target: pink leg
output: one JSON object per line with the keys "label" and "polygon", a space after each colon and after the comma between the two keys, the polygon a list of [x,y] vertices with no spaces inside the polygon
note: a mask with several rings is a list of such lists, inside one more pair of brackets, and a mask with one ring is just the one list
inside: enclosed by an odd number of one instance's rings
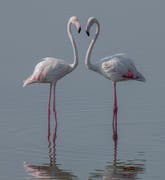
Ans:
{"label": "pink leg", "polygon": [[50,87],[48,101],[48,142],[50,139],[49,140],[50,137],[50,108],[51,96],[52,88],[52,84],[50,84]]}
{"label": "pink leg", "polygon": [[57,132],[56,134],[57,130],[56,126],[57,128],[56,124],[54,124],[55,126],[53,134],[52,141],[51,140],[49,137],[48,142],[48,148],[49,152],[50,166],[52,166],[56,165],[56,138]]}
{"label": "pink leg", "polygon": [[53,91],[53,111],[55,123],[54,126],[54,132],[52,140],[53,140],[53,161],[55,164],[56,158],[55,156],[57,155],[55,155],[56,149],[56,144],[57,130],[57,118],[56,107],[55,96],[55,92],[56,84],[54,84]]}
{"label": "pink leg", "polygon": [[48,153],[50,161],[50,166],[54,166],[56,163],[56,130],[58,129],[55,128],[53,133],[52,142],[50,137],[48,140],[48,145],[49,155]]}
{"label": "pink leg", "polygon": [[53,144],[55,145],[57,134],[57,123],[55,123],[54,131],[53,138]]}
{"label": "pink leg", "polygon": [[[117,161],[117,146],[118,138],[113,137],[115,138],[113,138],[114,142],[114,165],[116,165]],[[117,132],[116,131],[116,133],[117,133]]]}
{"label": "pink leg", "polygon": [[55,128],[57,128],[57,120],[56,109],[55,96],[55,90],[56,84],[54,84],[53,91],[53,111],[55,122]]}
{"label": "pink leg", "polygon": [[118,109],[117,104],[117,99],[116,86],[116,82],[114,82],[114,96],[113,94],[114,98],[113,113],[113,125],[112,123],[113,127],[113,139],[116,140],[117,140],[118,137],[117,132],[117,113]]}

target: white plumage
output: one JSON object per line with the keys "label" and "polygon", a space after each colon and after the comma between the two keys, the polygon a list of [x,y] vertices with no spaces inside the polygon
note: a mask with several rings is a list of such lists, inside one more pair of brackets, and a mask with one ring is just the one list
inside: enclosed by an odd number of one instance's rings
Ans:
{"label": "white plumage", "polygon": [[40,62],[36,65],[32,74],[32,75],[25,80],[23,86],[25,86],[34,83],[56,83],[57,81],[58,80],[67,74],[72,71],[72,69],[71,65],[67,63],[63,60],[50,57],[45,57],[47,58],[43,58],[41,62]]}
{"label": "white plumage", "polygon": [[[49,97],[48,102],[48,120],[50,121],[50,107],[51,96],[52,86],[53,88],[53,112],[56,120],[55,100],[55,90],[56,82],[64,76],[72,71],[77,67],[78,61],[78,54],[76,44],[72,34],[71,27],[71,25],[75,25],[79,33],[81,31],[81,27],[77,17],[75,16],[74,16],[70,18],[67,25],[67,30],[69,38],[73,47],[74,59],[72,64],[70,64],[63,60],[50,57],[43,58],[35,67],[33,73],[24,81],[23,86],[26,86],[33,83],[49,83],[50,85]],[[49,124],[50,126],[50,122],[47,123],[49,123],[48,126]]]}
{"label": "white plumage", "polygon": [[126,80],[132,80],[145,81],[145,79],[142,74],[138,72],[132,60],[128,58],[125,54],[115,54],[115,55],[108,57],[105,58],[101,60],[100,67],[100,71],[102,72],[103,76],[113,81],[113,82],[117,81],[115,82]]}
{"label": "white plumage", "polygon": [[[145,81],[145,79],[143,75],[137,70],[132,60],[129,58],[124,54],[116,54],[112,56],[106,57],[102,59],[94,64],[92,64],[90,60],[91,56],[91,52],[97,39],[99,35],[100,29],[100,25],[97,19],[93,17],[90,17],[88,20],[86,27],[86,32],[89,37],[90,33],[90,30],[93,24],[96,24],[96,30],[95,34],[88,47],[85,60],[85,64],[87,68],[98,73],[102,75],[106,78],[113,81],[114,87],[114,97],[113,116],[113,127],[114,129],[117,128],[117,109],[118,111],[117,103],[116,84],[116,82],[120,81],[129,80]],[[116,129],[115,132],[117,132]]]}

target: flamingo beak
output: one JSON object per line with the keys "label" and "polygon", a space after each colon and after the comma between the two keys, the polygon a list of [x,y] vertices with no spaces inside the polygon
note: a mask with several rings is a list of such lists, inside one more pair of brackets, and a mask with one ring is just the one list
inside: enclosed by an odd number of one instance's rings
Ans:
{"label": "flamingo beak", "polygon": [[76,28],[77,28],[79,34],[81,31],[81,26],[79,22],[77,20],[75,23]]}
{"label": "flamingo beak", "polygon": [[81,31],[81,25],[78,29],[78,33],[82,32]]}
{"label": "flamingo beak", "polygon": [[90,35],[90,34],[88,30],[86,30],[86,33],[89,37]]}

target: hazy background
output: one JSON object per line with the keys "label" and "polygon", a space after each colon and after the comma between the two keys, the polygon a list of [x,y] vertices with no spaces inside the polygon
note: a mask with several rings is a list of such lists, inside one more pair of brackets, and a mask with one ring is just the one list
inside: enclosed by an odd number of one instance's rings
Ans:
{"label": "hazy background", "polygon": [[113,152],[112,129],[111,125],[112,117],[112,83],[95,73],[85,69],[84,62],[85,54],[91,38],[86,36],[85,31],[86,22],[89,16],[94,16],[100,21],[101,31],[98,40],[92,54],[92,62],[106,56],[121,52],[127,53],[134,61],[139,71],[143,73],[147,81],[146,83],[134,82],[124,82],[118,84],[119,115],[118,114],[119,130],[118,157],[119,162],[136,162],[137,159],[141,159],[144,164],[143,171],[131,179],[136,178],[148,180],[154,179],[161,180],[164,176],[163,172],[165,165],[164,151],[165,147],[165,123],[164,119],[165,115],[165,110],[164,95],[165,89],[164,70],[165,62],[164,58],[165,46],[165,25],[164,21],[165,13],[164,9],[165,5],[164,1],[156,0],[141,0],[137,1],[127,0],[103,0],[98,2],[90,0],[77,1],[75,0],[66,1],[62,0],[30,0],[26,1],[18,0],[13,1],[3,0],[0,3],[0,113],[0,179],[25,179],[29,176],[26,172],[23,166],[24,161],[40,166],[49,162],[47,135],[47,107],[48,85],[35,85],[26,88],[22,88],[22,82],[27,76],[31,74],[35,64],[38,63],[40,58],[49,56],[62,58],[71,63],[73,60],[73,52],[67,35],[66,26],[70,16],[77,15],[82,26],[82,31],[80,35],[73,29],[79,52],[79,66],[70,74],[60,81],[57,85],[57,99],[58,129],[56,147],[56,160],[62,170],[68,171],[83,180],[90,176],[94,178],[95,173],[99,170],[103,173],[109,163],[110,165],[113,160]]}

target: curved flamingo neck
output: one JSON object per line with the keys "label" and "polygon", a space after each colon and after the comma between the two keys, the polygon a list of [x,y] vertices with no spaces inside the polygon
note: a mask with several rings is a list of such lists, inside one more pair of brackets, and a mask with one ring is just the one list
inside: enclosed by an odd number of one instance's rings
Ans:
{"label": "curved flamingo neck", "polygon": [[91,53],[93,49],[95,43],[99,35],[100,31],[100,27],[99,23],[95,18],[94,21],[90,23],[89,21],[88,27],[89,31],[93,24],[96,24],[96,30],[95,35],[91,41],[87,50],[85,61],[85,63],[86,67],[94,71],[97,71],[98,68],[97,65],[91,63]]}
{"label": "curved flamingo neck", "polygon": [[73,24],[69,21],[67,25],[67,30],[70,41],[73,49],[74,59],[72,64],[70,64],[71,68],[71,71],[75,69],[77,67],[78,63],[78,53],[76,44],[72,34],[71,28],[71,24]]}

